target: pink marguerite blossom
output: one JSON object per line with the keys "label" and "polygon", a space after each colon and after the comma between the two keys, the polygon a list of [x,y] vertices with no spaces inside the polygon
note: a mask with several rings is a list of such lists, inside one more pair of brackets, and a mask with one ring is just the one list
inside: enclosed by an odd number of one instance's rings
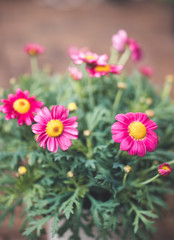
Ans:
{"label": "pink marguerite blossom", "polygon": [[71,77],[72,77],[73,80],[77,81],[82,79],[83,75],[81,71],[78,71],[80,70],[76,67],[69,67],[68,69]]}
{"label": "pink marguerite blossom", "polygon": [[169,165],[171,164],[165,163],[161,164],[158,168],[158,172],[160,175],[167,176],[170,174],[173,168]]}
{"label": "pink marguerite blossom", "polygon": [[139,112],[135,113],[129,112],[130,113],[116,115],[115,119],[118,121],[112,125],[111,131],[113,135],[112,137],[113,139],[116,143],[120,143],[120,149],[123,151],[128,151],[128,154],[133,155],[138,155],[139,157],[143,157],[146,153],[146,151],[153,152],[157,148],[158,142],[158,137],[154,130],[158,128],[158,125],[153,121],[148,118],[147,114]]}
{"label": "pink marguerite blossom", "polygon": [[100,66],[98,65],[91,68],[87,66],[87,70],[89,73],[90,77],[96,77],[98,78],[102,76],[108,76],[110,73],[115,74],[120,74],[120,72],[123,68],[123,66],[121,65],[114,65],[110,64],[112,65],[107,64],[107,65]]}
{"label": "pink marguerite blossom", "polygon": [[152,78],[153,72],[153,68],[149,66],[142,66],[139,70],[141,74],[145,76],[150,78],[151,76]]}
{"label": "pink marguerite blossom", "polygon": [[113,35],[112,38],[112,44],[115,49],[119,52],[122,53],[125,49],[126,45],[128,42],[128,36],[126,31],[121,29],[121,30],[118,31],[117,34]]}
{"label": "pink marguerite blossom", "polygon": [[15,95],[11,93],[8,95],[8,99],[1,99],[1,102],[5,105],[1,105],[0,107],[0,111],[1,111],[6,114],[5,119],[8,120],[15,118],[17,118],[19,126],[22,126],[25,121],[26,126],[27,125],[31,125],[33,120],[34,120],[34,114],[36,114],[44,104],[40,101],[37,101],[35,96],[33,96],[29,97],[29,92],[28,90],[22,91],[19,87],[16,91]]}
{"label": "pink marguerite blossom", "polygon": [[141,48],[139,44],[136,40],[132,39],[129,39],[128,42],[129,48],[131,52],[131,56],[132,60],[136,62],[142,59],[143,55],[142,49]]}
{"label": "pink marguerite blossom", "polygon": [[77,117],[75,116],[68,119],[67,118],[69,114],[69,110],[64,107],[65,106],[59,105],[54,105],[51,110],[51,113],[47,107],[42,108],[42,110],[36,115],[34,119],[36,123],[36,124],[32,125],[32,129],[33,133],[37,134],[38,136],[36,140],[39,144],[40,147],[46,148],[46,145],[48,150],[54,153],[58,152],[58,147],[59,147],[64,151],[68,149],[72,144],[71,139],[77,139],[78,137],[78,130],[76,129],[78,125],[77,121],[76,123]]}
{"label": "pink marguerite blossom", "polygon": [[31,56],[36,56],[45,52],[45,48],[42,46],[36,43],[30,43],[26,44],[26,46],[24,47],[24,51],[30,55]]}

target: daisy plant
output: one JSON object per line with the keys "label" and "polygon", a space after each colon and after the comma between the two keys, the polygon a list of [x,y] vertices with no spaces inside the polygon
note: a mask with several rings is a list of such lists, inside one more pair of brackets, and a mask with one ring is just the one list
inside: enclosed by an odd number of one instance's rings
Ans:
{"label": "daisy plant", "polygon": [[174,193],[173,188],[174,140],[174,103],[170,97],[174,76],[168,75],[165,79],[163,88],[158,92],[151,82],[152,77],[152,69],[139,70],[126,74],[126,64],[129,60],[135,69],[135,63],[143,58],[143,52],[138,42],[129,36],[125,30],[119,30],[112,38],[111,54],[98,54],[85,47],[80,49],[72,46],[69,50],[69,54],[72,61],[67,72],[63,75],[52,73],[46,68],[39,68],[37,63],[38,55],[44,52],[44,48],[36,44],[28,44],[25,49],[31,60],[32,74],[22,74],[17,80],[11,82],[11,89],[0,91],[1,99],[0,116],[0,224],[8,217],[10,226],[13,224],[15,208],[21,204],[24,210],[22,216],[24,220],[21,230],[26,239],[43,239],[43,235],[46,231],[46,226],[51,220],[51,235],[61,237],[69,231],[71,240],[85,239],[81,234],[81,229],[91,239],[104,240],[118,237],[122,240],[144,240],[151,239],[155,232],[154,222],[162,215],[162,209],[167,207],[165,199],[168,195]]}

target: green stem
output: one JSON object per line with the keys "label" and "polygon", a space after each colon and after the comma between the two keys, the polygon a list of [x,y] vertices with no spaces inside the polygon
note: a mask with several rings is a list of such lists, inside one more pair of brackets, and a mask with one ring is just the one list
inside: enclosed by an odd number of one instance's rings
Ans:
{"label": "green stem", "polygon": [[88,90],[89,100],[91,108],[92,110],[94,106],[94,102],[93,93],[92,91],[93,91],[91,82],[91,78],[89,76],[88,79]]}
{"label": "green stem", "polygon": [[111,47],[110,52],[111,52],[109,61],[107,62],[110,64],[117,64],[118,60],[119,54],[113,47]]}
{"label": "green stem", "polygon": [[118,106],[120,102],[121,96],[122,98],[123,90],[122,89],[118,89],[118,91],[115,97],[114,103],[113,106],[113,114],[116,114],[117,110],[118,110]]}
{"label": "green stem", "polygon": [[152,178],[140,183],[141,185],[145,185],[150,183],[156,179],[161,175],[159,174],[158,174],[153,177]]}
{"label": "green stem", "polygon": [[125,173],[123,178],[123,182],[122,183],[124,187],[126,185],[126,181],[128,174],[129,173]]}
{"label": "green stem", "polygon": [[121,56],[118,62],[119,65],[123,65],[124,66],[127,62],[131,54],[131,50],[130,52],[129,48],[126,48],[126,49],[122,55]]}
{"label": "green stem", "polygon": [[37,56],[31,56],[30,59],[31,65],[31,69],[32,75],[35,75],[38,71],[38,65]]}

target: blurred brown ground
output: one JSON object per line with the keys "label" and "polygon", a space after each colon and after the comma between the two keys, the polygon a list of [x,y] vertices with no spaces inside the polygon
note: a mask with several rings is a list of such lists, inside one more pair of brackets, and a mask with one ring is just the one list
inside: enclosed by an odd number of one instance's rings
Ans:
{"label": "blurred brown ground", "polygon": [[[143,48],[146,56],[140,65],[151,65],[154,69],[153,83],[157,84],[159,89],[162,86],[165,75],[174,72],[174,5],[148,1],[127,2],[122,0],[120,5],[114,1],[104,0],[97,4],[97,0],[88,0],[78,8],[74,9],[64,10],[57,8],[49,7],[43,4],[42,0],[0,0],[0,87],[9,87],[9,78],[13,77],[17,77],[22,73],[30,71],[28,58],[22,50],[23,46],[28,42],[38,42],[46,47],[46,53],[39,59],[42,66],[48,63],[52,65],[54,71],[65,72],[69,63],[69,58],[67,54],[68,47],[74,45],[80,47],[87,46],[92,50],[100,54],[109,52],[111,41],[111,36],[121,28],[127,30],[130,36],[138,40]],[[164,218],[158,221],[158,229],[155,240],[174,240],[174,230],[173,226],[174,222],[174,197],[168,197],[168,201],[171,208],[171,212],[165,212]],[[21,209],[17,209],[16,214],[15,225],[13,229],[8,230],[6,223],[0,229],[0,240],[24,240],[19,233],[19,227],[22,222],[20,219]]]}

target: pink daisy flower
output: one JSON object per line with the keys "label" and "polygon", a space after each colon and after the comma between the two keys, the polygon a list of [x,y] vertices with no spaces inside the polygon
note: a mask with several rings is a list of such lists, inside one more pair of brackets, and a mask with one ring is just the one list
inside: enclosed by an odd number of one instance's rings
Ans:
{"label": "pink daisy flower", "polygon": [[77,121],[76,123],[77,117],[75,116],[68,119],[67,119],[69,112],[69,110],[64,107],[63,105],[52,106],[51,112],[49,111],[47,107],[45,107],[36,115],[34,119],[37,123],[33,125],[32,124],[32,129],[33,133],[39,135],[35,141],[39,142],[39,146],[44,148],[45,149],[47,145],[48,150],[55,153],[58,151],[58,146],[64,151],[68,149],[72,144],[71,139],[77,139],[78,137],[78,130],[76,129],[78,125]]}
{"label": "pink daisy flower", "polygon": [[79,71],[80,70],[76,67],[70,67],[68,68],[71,78],[72,76],[72,79],[77,81],[82,79],[83,74],[81,73],[83,72]]}
{"label": "pink daisy flower", "polygon": [[140,73],[145,76],[150,78],[151,76],[152,78],[153,72],[153,68],[149,66],[142,66],[140,69]]}
{"label": "pink daisy flower", "polygon": [[153,152],[156,148],[158,144],[158,137],[157,135],[153,130],[157,129],[158,127],[156,123],[148,118],[147,114],[139,112],[135,113],[130,112],[126,114],[118,114],[115,118],[118,122],[114,123],[112,126],[111,131],[113,135],[112,137],[115,142],[117,143],[121,143],[119,148],[123,151],[127,151],[131,155],[137,155],[141,157],[143,157],[146,153],[146,151]]}
{"label": "pink daisy flower", "polygon": [[167,176],[171,173],[172,169],[173,168],[169,165],[171,164],[165,163],[161,164],[158,168],[158,172],[160,175]]}
{"label": "pink daisy flower", "polygon": [[126,31],[124,30],[120,30],[116,33],[118,34],[113,35],[112,38],[112,44],[115,49],[119,52],[122,53],[125,49],[126,45],[128,42],[128,36]]}
{"label": "pink daisy flower", "polygon": [[81,54],[83,57],[88,50],[89,49],[85,47],[80,49],[77,48],[72,46],[73,47],[71,47],[68,49],[68,53],[71,58],[74,62],[76,64],[82,64],[83,62],[82,58],[81,60]]}
{"label": "pink daisy flower", "polygon": [[5,104],[0,106],[0,111],[1,111],[6,114],[5,119],[8,120],[12,118],[17,118],[19,126],[23,125],[24,121],[26,125],[31,125],[33,120],[34,120],[34,114],[37,113],[44,104],[41,101],[37,101],[35,96],[33,96],[29,97],[29,92],[28,90],[22,91],[19,87],[16,91],[15,95],[11,93],[8,95],[8,99],[1,99],[1,102]]}
{"label": "pink daisy flower", "polygon": [[24,51],[30,55],[31,56],[35,56],[41,54],[45,52],[45,48],[42,46],[36,43],[30,43],[26,44],[26,46],[24,47]]}
{"label": "pink daisy flower", "polygon": [[108,73],[116,74],[120,74],[120,72],[123,68],[123,66],[121,65],[112,65],[106,64],[108,65],[100,66],[98,65],[91,68],[89,67],[87,67],[87,71],[89,72],[90,77],[96,77],[98,78],[102,76],[107,76],[110,74]]}
{"label": "pink daisy flower", "polygon": [[131,51],[131,56],[132,60],[136,62],[142,59],[143,55],[142,50],[140,46],[137,41],[133,39],[130,39],[128,40],[129,48]]}

